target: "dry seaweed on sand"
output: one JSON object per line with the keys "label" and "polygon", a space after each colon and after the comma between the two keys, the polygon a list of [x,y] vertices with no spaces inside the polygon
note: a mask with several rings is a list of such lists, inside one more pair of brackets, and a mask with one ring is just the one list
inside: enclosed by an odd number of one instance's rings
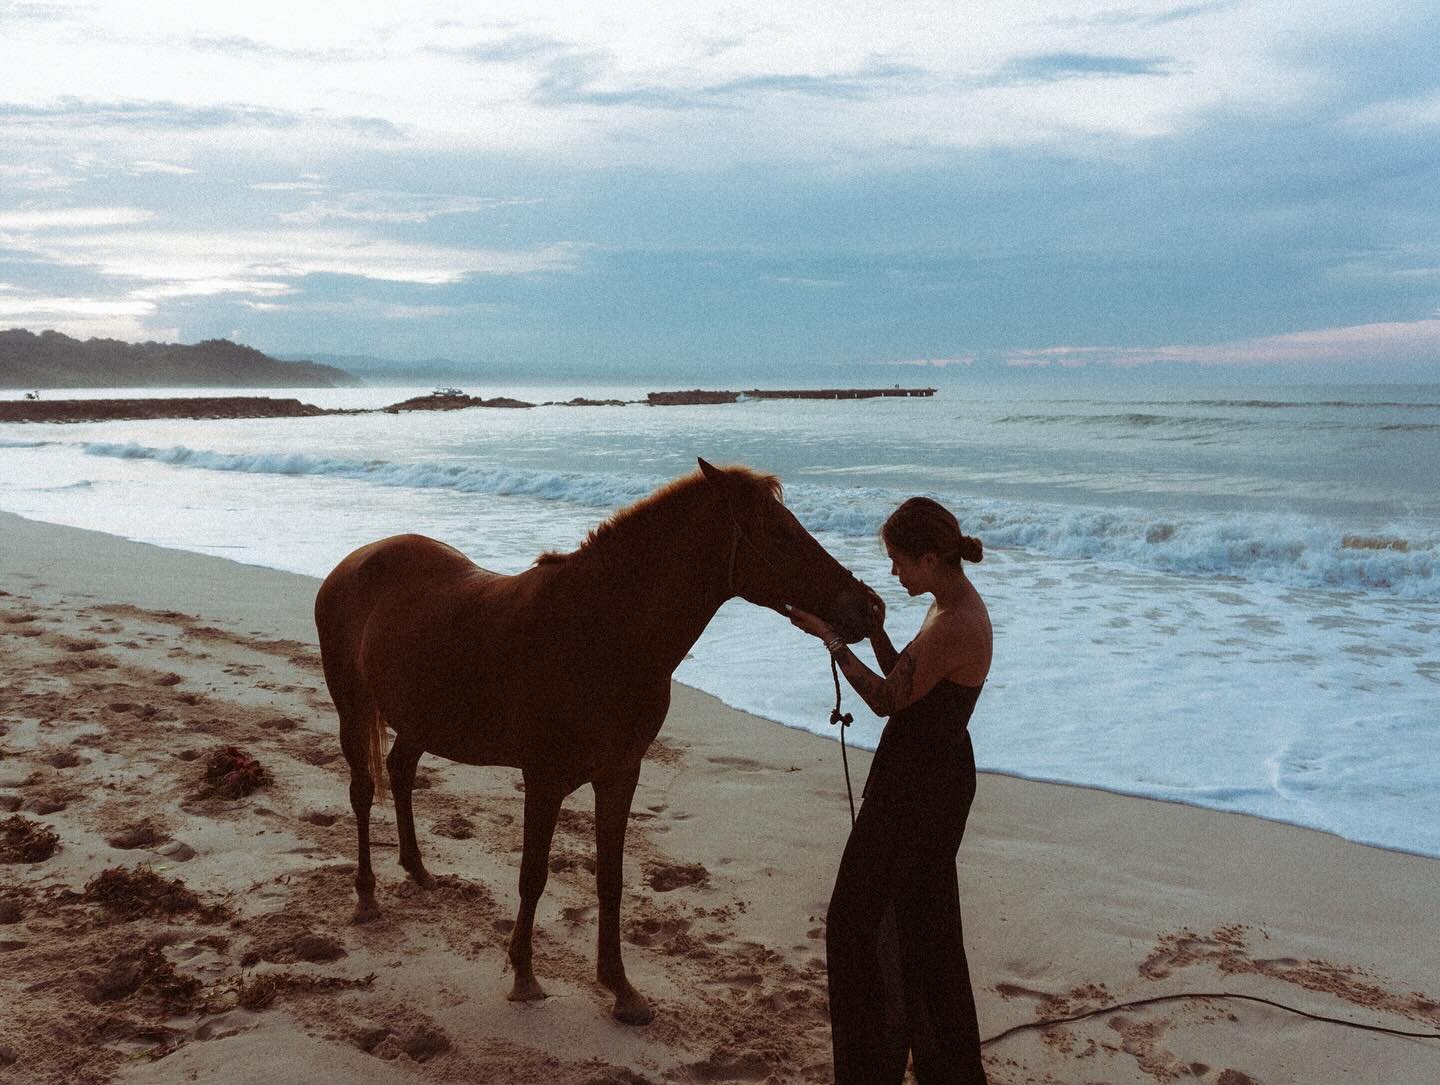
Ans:
{"label": "dry seaweed on sand", "polygon": [[281,993],[298,992],[302,993],[371,987],[377,976],[374,972],[358,978],[308,975],[284,970],[271,971],[238,977],[234,982],[238,1005],[248,1010],[259,1011],[271,1005]]}
{"label": "dry seaweed on sand", "polygon": [[142,993],[153,997],[172,1013],[194,1009],[204,986],[197,978],[179,973],[165,957],[158,941],[152,939],[138,950],[117,955],[103,974],[90,979],[86,986],[86,998],[93,1003],[120,1001]]}
{"label": "dry seaweed on sand", "polygon": [[252,756],[237,746],[226,746],[212,753],[206,764],[205,778],[207,793],[226,798],[240,798],[271,782],[271,774]]}
{"label": "dry seaweed on sand", "polygon": [[19,815],[14,815],[0,822],[0,863],[36,863],[49,859],[58,846],[59,836],[46,826],[29,818]]}
{"label": "dry seaweed on sand", "polygon": [[86,884],[83,895],[86,900],[100,905],[113,915],[126,920],[148,915],[162,915],[171,916],[187,912],[219,917],[227,914],[223,906],[207,905],[179,879],[165,879],[148,866],[133,867],[113,867],[102,872]]}

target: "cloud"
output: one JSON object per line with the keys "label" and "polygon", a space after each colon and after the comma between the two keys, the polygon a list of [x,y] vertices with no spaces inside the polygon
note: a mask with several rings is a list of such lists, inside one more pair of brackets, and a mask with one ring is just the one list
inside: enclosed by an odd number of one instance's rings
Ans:
{"label": "cloud", "polygon": [[181,176],[196,174],[196,170],[186,166],[168,162],[153,160],[142,160],[129,163],[129,172],[135,175],[144,175],[155,174]]}
{"label": "cloud", "polygon": [[292,293],[297,289],[288,283],[262,280],[210,279],[198,279],[185,282],[170,283],[131,290],[128,296],[135,299],[158,300],[177,298],[206,297],[228,294],[241,294],[259,296],[280,296]]}
{"label": "cloud", "polygon": [[852,284],[842,280],[797,276],[768,276],[767,280],[786,285],[815,289],[831,289],[847,287]]}
{"label": "cloud", "polygon": [[23,191],[56,191],[70,188],[79,183],[79,178],[69,174],[60,173],[53,166],[42,163],[0,163],[0,190],[7,189]]}
{"label": "cloud", "polygon": [[668,110],[736,108],[746,99],[764,96],[792,96],[802,98],[859,101],[877,96],[898,80],[911,80],[926,73],[916,66],[877,63],[846,71],[813,73],[799,72],[757,72],[721,81],[695,82],[688,78],[663,83],[652,80],[627,82],[606,52],[593,51],[581,53],[571,52],[550,61],[532,91],[532,101],[547,106],[595,105],[604,106],[636,106]]}
{"label": "cloud", "polygon": [[81,338],[104,337],[135,341],[153,338],[179,338],[175,329],[154,329],[147,324],[157,308],[153,302],[134,299],[110,299],[82,296],[13,294],[8,291],[0,294],[0,327],[25,327],[56,330]]}
{"label": "cloud", "polygon": [[310,193],[319,193],[327,190],[329,186],[318,177],[308,176],[296,181],[260,182],[251,183],[247,187],[255,191],[294,191]]}
{"label": "cloud", "polygon": [[453,248],[369,238],[351,231],[294,229],[283,231],[140,231],[11,238],[9,245],[55,264],[89,269],[110,277],[175,284],[222,281],[288,280],[318,274],[350,276],[397,283],[432,285],[454,284],[469,276],[513,276],[574,269],[581,246],[562,244],[511,250]]}
{"label": "cloud", "polygon": [[372,298],[330,302],[316,301],[286,302],[249,301],[241,302],[245,307],[255,312],[335,316],[344,316],[355,320],[420,321],[477,313],[493,313],[499,310],[498,306],[489,304],[443,305],[411,304],[376,301]]}
{"label": "cloud", "polygon": [[1345,120],[1346,124],[1360,131],[1384,129],[1405,133],[1440,127],[1440,92],[1382,101],[1370,104],[1350,114]]}
{"label": "cloud", "polygon": [[244,129],[293,130],[309,127],[334,128],[385,140],[400,138],[404,134],[401,126],[384,117],[340,114],[318,107],[304,110],[282,109],[247,103],[189,104],[173,101],[95,101],[64,97],[52,104],[0,103],[0,131],[10,130],[18,135],[35,135],[57,130],[73,135],[76,129],[155,131],[206,131]]}
{"label": "cloud", "polygon": [[1053,18],[1050,25],[1068,29],[1091,27],[1158,27],[1219,13],[1234,8],[1238,0],[1214,0],[1214,2],[1204,2],[1181,5],[1153,11],[1146,11],[1133,8],[1112,8],[1088,14]]}
{"label": "cloud", "polygon": [[67,5],[35,2],[26,2],[20,1],[0,4],[0,15],[8,22],[59,22],[71,19],[74,13]]}
{"label": "cloud", "polygon": [[957,367],[966,367],[973,366],[977,360],[976,354],[966,354],[950,357],[922,359],[915,359],[887,362],[878,364],[890,366],[943,369]]}
{"label": "cloud", "polygon": [[1005,362],[1012,367],[1079,366],[1094,364],[1127,367],[1158,363],[1173,363],[1218,366],[1299,365],[1354,366],[1366,364],[1440,363],[1440,318],[1405,322],[1383,322],[1301,331],[1208,345],[1172,345],[1151,347],[1062,346],[1008,351]]}
{"label": "cloud", "polygon": [[477,213],[528,202],[514,198],[461,196],[370,191],[349,193],[331,201],[313,202],[304,209],[279,213],[279,219],[287,223],[307,225],[328,221],[423,224],[441,216]]}
{"label": "cloud", "polygon": [[1102,77],[1173,76],[1173,60],[1166,58],[1080,53],[1049,53],[1013,58],[1005,62],[990,80],[996,85],[1041,84],[1070,80]]}
{"label": "cloud", "polygon": [[0,297],[0,320],[11,320],[41,316],[125,316],[136,317],[149,315],[155,308],[154,303],[149,301],[84,298],[60,296],[27,296],[15,297],[8,294]]}
{"label": "cloud", "polygon": [[438,55],[457,58],[481,65],[519,63],[538,57],[550,55],[573,48],[572,44],[551,38],[529,33],[515,33],[495,40],[452,46],[431,45],[430,51]]}
{"label": "cloud", "polygon": [[106,227],[135,224],[153,219],[155,214],[147,210],[125,207],[70,207],[16,211],[0,211],[0,231],[20,231]]}
{"label": "cloud", "polygon": [[256,57],[269,60],[283,60],[315,64],[348,62],[375,58],[383,54],[379,52],[347,49],[299,48],[262,41],[242,35],[197,35],[184,40],[183,45],[204,52],[216,52],[232,57]]}

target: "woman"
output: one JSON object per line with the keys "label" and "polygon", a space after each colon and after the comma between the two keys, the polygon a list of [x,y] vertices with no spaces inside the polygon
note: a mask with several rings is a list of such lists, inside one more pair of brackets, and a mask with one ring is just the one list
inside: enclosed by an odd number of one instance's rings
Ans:
{"label": "woman", "polygon": [[954,516],[936,501],[917,496],[902,503],[881,531],[894,575],[911,596],[930,594],[935,598],[916,637],[898,654],[884,631],[884,604],[876,595],[870,641],[884,675],[869,670],[822,619],[792,610],[792,623],[823,640],[850,684],[877,714],[888,717],[864,791],[864,802],[845,849],[827,913],[827,951],[836,1085],[883,1085],[902,1082],[909,1053],[920,1083],[985,1083],[974,1000],[963,946],[955,859],[976,785],[973,753],[966,726],[991,664],[992,630],[984,602],[964,572],[963,560],[982,561],[981,541],[963,534]]}

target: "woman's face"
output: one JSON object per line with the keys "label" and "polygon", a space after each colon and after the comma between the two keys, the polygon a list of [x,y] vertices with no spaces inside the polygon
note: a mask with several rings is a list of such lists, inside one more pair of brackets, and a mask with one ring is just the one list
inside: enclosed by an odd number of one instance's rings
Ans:
{"label": "woman's face", "polygon": [[891,572],[911,597],[929,591],[930,578],[936,558],[934,554],[921,555],[917,557],[909,554],[886,543],[886,551],[892,563]]}

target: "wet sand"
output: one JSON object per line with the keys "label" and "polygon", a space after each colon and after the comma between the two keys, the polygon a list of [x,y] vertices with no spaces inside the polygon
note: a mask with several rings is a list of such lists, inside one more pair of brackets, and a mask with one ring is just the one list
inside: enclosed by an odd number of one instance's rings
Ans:
{"label": "wet sand", "polygon": [[[645,764],[628,837],[623,932],[630,979],[654,1001],[655,1023],[631,1029],[608,1018],[609,995],[594,982],[593,826],[588,788],[566,800],[538,918],[535,964],[551,998],[539,1004],[509,1004],[504,949],[517,898],[521,803],[517,772],[423,760],[416,804],[422,849],[441,886],[427,893],[401,876],[391,806],[374,814],[381,920],[352,926],[354,837],[340,753],[309,620],[315,580],[0,515],[0,1081],[474,1081],[567,1084],[830,1080],[823,941],[825,903],[849,822],[836,744],[757,719],[677,684],[670,719]],[[967,940],[984,1036],[1033,1020],[1173,994],[1234,991],[1311,1012],[1410,1031],[1440,1032],[1440,864],[1258,819],[984,774],[959,862]],[[1428,1082],[1440,1080],[1440,1043],[1353,1030],[1242,1000],[1186,999],[1103,1013],[1076,1024],[1013,1035],[986,1048],[993,1082]],[[851,752],[857,791],[869,756]]]}

